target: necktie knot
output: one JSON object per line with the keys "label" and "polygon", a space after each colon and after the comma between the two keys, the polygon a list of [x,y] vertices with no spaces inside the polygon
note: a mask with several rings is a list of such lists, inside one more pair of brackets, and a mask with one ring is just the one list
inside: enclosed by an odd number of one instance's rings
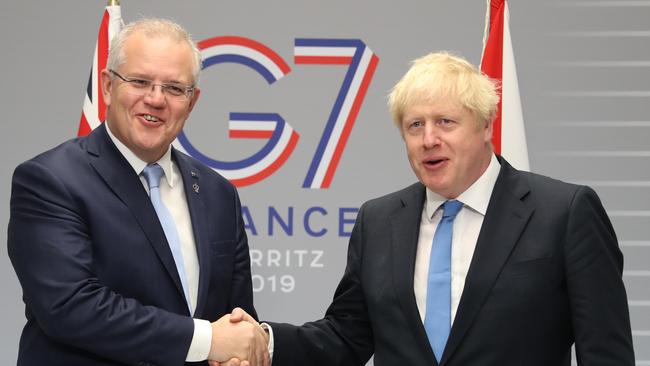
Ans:
{"label": "necktie knot", "polygon": [[447,200],[443,205],[443,218],[449,218],[453,220],[463,206],[463,203],[457,200]]}
{"label": "necktie knot", "polygon": [[164,176],[164,171],[160,165],[156,163],[157,164],[150,164],[145,167],[143,171],[143,174],[147,182],[150,189],[159,187],[160,181],[163,174]]}

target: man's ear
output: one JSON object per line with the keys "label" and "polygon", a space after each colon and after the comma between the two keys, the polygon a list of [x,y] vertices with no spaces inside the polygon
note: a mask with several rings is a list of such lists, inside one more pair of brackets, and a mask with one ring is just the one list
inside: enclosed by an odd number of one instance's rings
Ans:
{"label": "man's ear", "polygon": [[103,69],[101,73],[101,90],[106,106],[110,106],[111,101],[112,79],[111,79],[109,71],[107,69]]}
{"label": "man's ear", "polygon": [[487,121],[483,127],[485,135],[484,134],[484,138],[486,142],[490,142],[492,140],[493,130],[494,119]]}
{"label": "man's ear", "polygon": [[195,105],[200,95],[201,90],[197,87],[198,88],[195,88],[191,99],[189,105],[189,111],[187,112],[191,112]]}

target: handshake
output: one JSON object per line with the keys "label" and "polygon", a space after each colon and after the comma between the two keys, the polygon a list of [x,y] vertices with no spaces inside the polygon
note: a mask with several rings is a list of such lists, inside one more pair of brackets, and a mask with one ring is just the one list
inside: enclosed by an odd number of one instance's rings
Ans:
{"label": "handshake", "polygon": [[210,352],[208,357],[210,366],[270,366],[270,358],[268,350],[269,335],[257,322],[256,320],[240,308],[234,308],[231,314],[225,315],[215,322],[212,323],[212,342]]}

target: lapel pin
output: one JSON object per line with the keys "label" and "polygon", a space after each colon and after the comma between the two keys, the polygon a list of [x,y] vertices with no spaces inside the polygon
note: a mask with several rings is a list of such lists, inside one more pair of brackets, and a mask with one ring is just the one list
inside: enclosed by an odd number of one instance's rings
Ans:
{"label": "lapel pin", "polygon": [[195,171],[191,171],[191,176],[196,178],[197,177],[197,173]]}
{"label": "lapel pin", "polygon": [[192,186],[192,187],[194,191],[194,192],[198,194],[199,192],[200,187],[199,186],[197,183],[194,183]]}

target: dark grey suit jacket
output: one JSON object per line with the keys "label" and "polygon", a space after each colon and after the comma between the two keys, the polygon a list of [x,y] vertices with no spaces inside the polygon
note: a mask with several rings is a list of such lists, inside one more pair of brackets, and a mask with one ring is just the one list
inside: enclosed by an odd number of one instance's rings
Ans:
{"label": "dark grey suit jacket", "polygon": [[570,365],[570,348],[575,341],[579,363],[583,365],[635,365],[626,295],[622,279],[623,260],[612,226],[595,192],[587,187],[568,184],[535,174],[515,170],[500,157],[501,168],[478,239],[455,320],[441,362],[436,362],[419,315],[413,290],[414,269],[420,220],[425,198],[425,187],[418,183],[399,191],[365,203],[360,210],[349,245],[347,267],[324,319],[298,327],[286,324],[272,324],[275,337],[274,366],[299,365],[363,365],[373,353],[375,366],[412,365],[549,366]]}
{"label": "dark grey suit jacket", "polygon": [[[148,195],[137,174],[116,148],[102,125],[85,138],[71,140],[20,165],[13,176],[8,241],[9,255],[22,286],[27,320],[20,342],[18,365],[183,365],[192,338],[193,326],[174,261],[163,231]],[[189,209],[200,267],[198,298],[194,317],[214,321],[237,305],[254,315],[249,254],[237,191],[229,182],[209,168],[184,154],[173,150],[172,157],[180,170]]]}

